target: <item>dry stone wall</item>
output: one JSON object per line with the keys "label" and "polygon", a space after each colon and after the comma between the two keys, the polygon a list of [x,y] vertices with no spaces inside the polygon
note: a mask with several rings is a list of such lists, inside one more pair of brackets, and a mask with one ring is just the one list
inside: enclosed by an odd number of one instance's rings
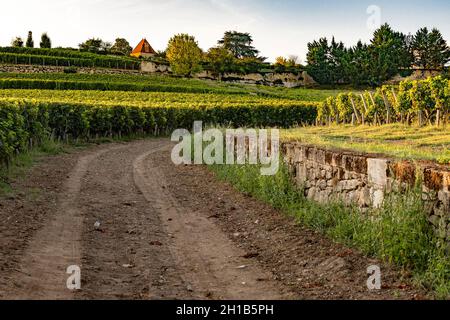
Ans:
{"label": "dry stone wall", "polygon": [[[225,74],[220,80],[224,81],[233,82],[244,84],[255,84],[274,86],[282,86],[290,88],[309,86],[315,86],[316,82],[305,72],[300,74],[284,73],[280,74],[270,73],[262,75],[257,73],[244,75],[236,74]],[[173,73],[169,66],[148,61],[142,61],[140,70],[111,69],[105,68],[92,68],[76,67],[77,73],[84,74],[107,74],[111,75],[118,74],[154,74],[169,75]],[[60,73],[64,72],[65,67],[51,66],[27,65],[8,65],[0,64],[0,72],[17,73]],[[218,78],[208,71],[203,71],[193,76],[199,79],[219,80]]]}
{"label": "dry stone wall", "polygon": [[383,204],[386,194],[393,191],[400,192],[412,187],[419,183],[422,190],[425,212],[439,237],[445,239],[450,245],[450,166],[440,166],[430,163],[415,163],[386,158],[381,156],[334,150],[329,150],[294,142],[283,144],[283,157],[294,183],[302,190],[309,199],[322,203],[337,201],[342,201],[347,205],[355,204],[363,210],[372,207],[379,207]]}
{"label": "dry stone wall", "polygon": [[[244,84],[266,85],[273,86],[282,86],[292,88],[306,86],[313,86],[317,84],[305,71],[299,74],[287,73],[265,73],[267,74],[253,73],[247,74],[227,73],[219,77],[221,81],[232,82]],[[169,66],[149,61],[143,61],[141,64],[141,71],[144,73],[171,74],[172,72]],[[216,80],[220,80],[217,76],[208,71],[202,71],[202,72],[195,74],[194,77],[199,79]]]}

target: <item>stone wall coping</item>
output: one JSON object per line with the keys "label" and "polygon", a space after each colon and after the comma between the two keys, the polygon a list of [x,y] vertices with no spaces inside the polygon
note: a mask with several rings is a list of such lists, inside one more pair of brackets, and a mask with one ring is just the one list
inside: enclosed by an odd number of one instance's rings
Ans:
{"label": "stone wall coping", "polygon": [[298,147],[311,148],[328,152],[330,152],[347,156],[362,157],[369,159],[383,159],[390,163],[407,163],[421,168],[421,170],[432,170],[450,173],[450,165],[440,164],[430,160],[415,160],[396,158],[385,154],[377,153],[371,153],[358,151],[349,149],[332,147],[328,146],[320,146],[312,144],[300,142],[301,141],[286,141],[281,143],[283,145],[290,145],[294,147]]}

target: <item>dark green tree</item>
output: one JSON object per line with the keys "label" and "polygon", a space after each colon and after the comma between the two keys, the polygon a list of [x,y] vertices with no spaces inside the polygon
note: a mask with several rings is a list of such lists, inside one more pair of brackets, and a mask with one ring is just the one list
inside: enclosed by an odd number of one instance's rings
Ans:
{"label": "dark green tree", "polygon": [[248,33],[242,33],[234,31],[227,31],[222,39],[218,41],[218,44],[222,46],[233,54],[235,58],[241,59],[242,58],[254,58],[258,57],[259,51],[252,46],[253,40],[252,36]]}
{"label": "dark green tree", "polygon": [[413,39],[412,48],[414,56],[414,65],[417,67],[427,69],[436,69],[441,70],[450,60],[450,50],[447,44],[439,30],[434,29],[430,32],[426,27],[418,30]]}
{"label": "dark green tree", "polygon": [[400,69],[410,68],[412,61],[412,53],[407,45],[406,36],[400,32],[396,32],[387,24],[385,24],[375,31],[368,49],[371,54],[371,77],[370,82],[374,85],[378,85],[391,78],[398,73]]}
{"label": "dark green tree", "polygon": [[314,80],[321,84],[331,84],[332,81],[330,76],[330,47],[327,38],[321,38],[317,41],[313,41],[312,43],[308,43],[307,64],[307,70],[310,75],[314,78]]}
{"label": "dark green tree", "polygon": [[32,33],[30,30],[28,33],[26,44],[26,47],[29,48],[34,48],[34,43]]}
{"label": "dark green tree", "polygon": [[348,50],[348,54],[349,60],[345,67],[345,73],[348,80],[352,85],[365,85],[369,84],[369,80],[371,77],[371,58],[367,43],[363,45],[362,41],[358,41],[357,45],[353,47]]}
{"label": "dark green tree", "polygon": [[51,48],[52,44],[51,46],[51,40],[47,34],[48,33],[43,33],[41,37],[40,48]]}
{"label": "dark green tree", "polygon": [[132,48],[127,40],[123,38],[117,38],[115,41],[114,45],[112,46],[110,50],[112,54],[116,55],[120,55],[127,56],[131,54]]}
{"label": "dark green tree", "polygon": [[14,47],[23,47],[24,43],[23,39],[21,37],[17,37],[11,42],[11,46]]}
{"label": "dark green tree", "polygon": [[350,59],[348,55],[348,51],[343,43],[344,42],[336,42],[333,36],[329,49],[329,56],[328,54],[329,61],[328,61],[330,73],[330,80],[332,84],[345,83],[347,82],[347,76],[345,72]]}

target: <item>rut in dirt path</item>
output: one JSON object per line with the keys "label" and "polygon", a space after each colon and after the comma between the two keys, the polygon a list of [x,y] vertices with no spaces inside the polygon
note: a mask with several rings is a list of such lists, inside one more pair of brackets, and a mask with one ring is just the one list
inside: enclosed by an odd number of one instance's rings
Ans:
{"label": "rut in dirt path", "polygon": [[[172,197],[166,188],[167,183],[159,164],[154,162],[151,157],[155,152],[152,151],[139,157],[134,163],[135,182],[153,208],[158,212],[168,233],[172,236],[171,251],[183,273],[184,280],[188,283],[196,298],[263,300],[288,298],[287,294],[282,294],[276,284],[272,280],[261,281],[261,279],[268,279],[271,275],[254,264],[249,264],[248,260],[244,258],[245,252],[235,246],[219,228],[205,215],[198,210],[185,207]],[[162,150],[164,154],[169,155],[171,150],[170,145]]]}
{"label": "rut in dirt path", "polygon": [[[161,163],[152,163],[151,159],[154,154],[170,155],[171,143],[167,140],[156,139],[131,143],[125,148],[106,153],[91,163],[80,199],[80,208],[86,214],[83,232],[83,265],[84,275],[83,290],[80,294],[80,298],[105,298],[158,299],[188,298],[201,299],[210,298],[241,299],[274,299],[283,297],[277,287],[269,282],[261,282],[256,279],[264,276],[266,272],[257,266],[250,266],[241,256],[246,253],[235,247],[227,237],[205,217],[192,210],[187,210],[165,190],[164,174],[160,171]],[[92,225],[97,220],[101,223],[102,229],[98,231],[93,230]]]}
{"label": "rut in dirt path", "polygon": [[18,288],[8,293],[8,298],[13,299],[70,299],[72,296],[66,285],[67,276],[66,271],[69,266],[80,265],[81,255],[80,251],[81,229],[83,218],[78,209],[78,202],[82,179],[86,173],[89,163],[94,159],[111,149],[104,149],[80,158],[66,181],[57,210],[52,217],[47,220],[44,225],[35,235],[33,240],[25,251],[20,263],[20,270],[17,270],[18,280],[14,285]]}

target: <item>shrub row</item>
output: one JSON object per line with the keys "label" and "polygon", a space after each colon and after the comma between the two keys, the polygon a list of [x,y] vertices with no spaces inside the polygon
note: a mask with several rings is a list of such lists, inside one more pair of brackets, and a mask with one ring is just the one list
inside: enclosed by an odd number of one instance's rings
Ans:
{"label": "shrub row", "polygon": [[56,57],[77,58],[91,59],[96,58],[100,56],[113,58],[117,60],[131,61],[135,60],[134,58],[121,56],[109,56],[88,52],[80,51],[76,49],[64,48],[39,48],[17,47],[0,47],[0,52],[4,53],[23,54],[29,55],[50,56]]}
{"label": "shrub row", "polygon": [[95,137],[108,136],[156,135],[167,134],[177,128],[191,129],[194,121],[200,120],[209,125],[239,127],[289,127],[302,123],[312,123],[316,116],[316,104],[303,104],[277,107],[260,105],[239,106],[235,105],[226,107],[217,106],[201,108],[185,107],[147,107],[111,105],[106,106],[81,104],[57,103],[45,103],[27,100],[0,99],[0,162],[8,163],[13,156],[18,153],[50,136],[54,138],[67,140],[76,139],[84,139],[88,140]]}
{"label": "shrub row", "polygon": [[40,55],[34,55],[15,53],[8,53],[0,52],[0,63],[7,64],[20,64],[37,65],[60,66],[68,67],[72,66],[81,67],[98,67],[102,68],[125,69],[139,70],[140,65],[140,61],[128,60],[106,56],[96,55],[89,58],[52,56]]}
{"label": "shrub row", "polygon": [[427,123],[431,124],[433,121],[437,124],[447,120],[450,109],[450,81],[440,76],[423,80],[407,81],[401,82],[399,86],[392,86],[386,85],[379,88],[374,92],[367,91],[359,94],[353,93],[342,93],[335,97],[330,97],[319,106],[318,111],[318,121],[321,123],[334,121],[339,122],[356,122],[372,121],[377,124],[397,122],[408,123],[408,124],[417,119],[420,125]]}
{"label": "shrub row", "polygon": [[189,93],[205,93],[228,94],[242,94],[246,92],[238,89],[230,89],[210,87],[170,85],[160,84],[153,84],[117,82],[89,81],[54,80],[34,79],[22,79],[18,78],[4,79],[0,79],[0,89],[30,89],[53,90],[87,90],[110,91],[124,91],[147,92],[166,92]]}

